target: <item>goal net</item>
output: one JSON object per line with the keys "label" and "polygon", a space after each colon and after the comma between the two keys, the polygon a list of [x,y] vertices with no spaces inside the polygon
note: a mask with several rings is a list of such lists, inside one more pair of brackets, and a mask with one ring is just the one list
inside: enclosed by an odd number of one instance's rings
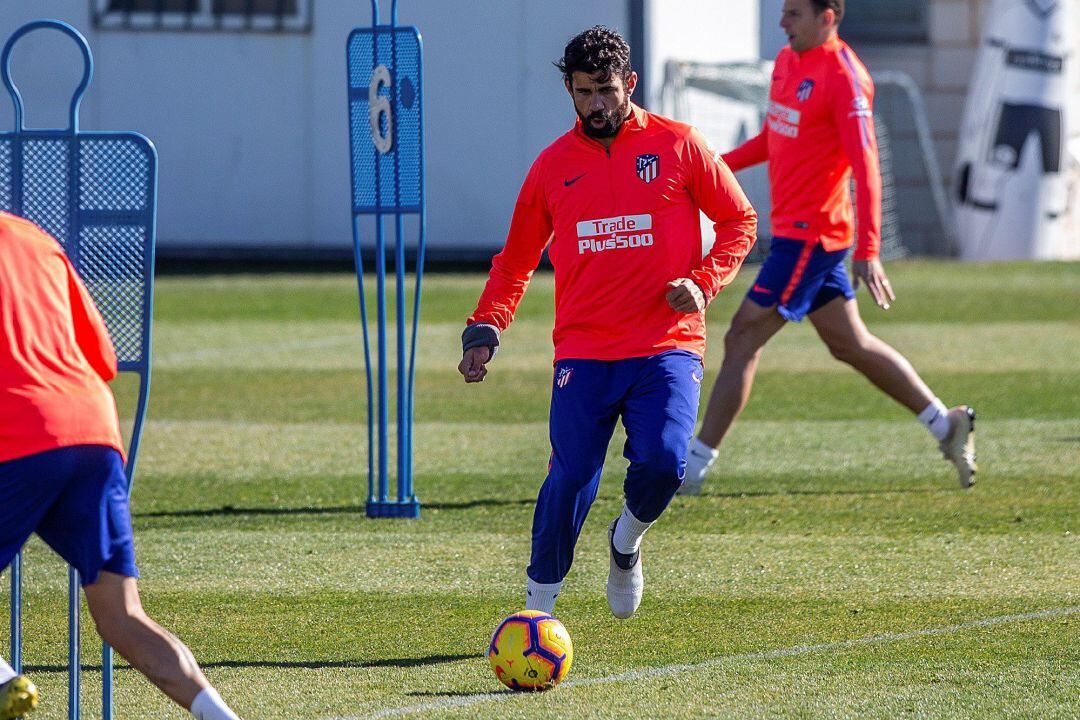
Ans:
{"label": "goal net", "polygon": [[[951,215],[920,92],[910,77],[902,73],[882,72],[873,75],[876,88],[874,112],[882,172],[882,258],[887,260],[908,256],[951,256],[956,251],[951,226]],[[763,123],[772,68],[772,61],[722,64],[672,61],[667,64],[662,92],[663,113],[697,127],[723,153],[760,132]],[[770,208],[767,168],[762,165],[739,172],[739,180],[759,215],[759,247],[767,247],[770,237],[769,216]]]}

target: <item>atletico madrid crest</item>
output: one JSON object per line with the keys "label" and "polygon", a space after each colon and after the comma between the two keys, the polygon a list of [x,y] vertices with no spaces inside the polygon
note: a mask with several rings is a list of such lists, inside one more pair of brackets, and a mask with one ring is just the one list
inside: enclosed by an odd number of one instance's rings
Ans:
{"label": "atletico madrid crest", "polygon": [[646,183],[650,183],[658,177],[660,156],[653,154],[645,154],[637,156],[636,161],[636,170],[638,177]]}
{"label": "atletico madrid crest", "polygon": [[811,96],[815,86],[814,80],[808,79],[804,79],[800,84],[797,90],[797,99],[801,102],[806,102]]}
{"label": "atletico madrid crest", "polygon": [[572,373],[572,368],[565,368],[559,368],[556,379],[556,384],[558,388],[564,388],[569,383]]}

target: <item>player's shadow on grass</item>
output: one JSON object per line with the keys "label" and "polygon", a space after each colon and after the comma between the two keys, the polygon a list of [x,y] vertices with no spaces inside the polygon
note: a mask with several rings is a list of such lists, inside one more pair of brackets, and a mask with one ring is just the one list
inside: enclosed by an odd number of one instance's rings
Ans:
{"label": "player's shadow on grass", "polygon": [[[365,514],[365,507],[361,505],[314,507],[241,507],[226,505],[215,508],[141,512],[133,513],[134,517],[142,519],[234,517],[239,516],[283,516]],[[858,490],[801,490],[797,489],[766,491],[705,492],[703,496],[718,498],[749,498],[795,496],[830,496],[908,494],[928,494],[942,492],[948,488],[940,487],[906,488],[889,488]],[[536,503],[534,498],[515,499],[483,498],[463,501],[441,502],[423,502],[422,508],[430,510],[466,510],[489,507],[493,508],[519,506],[531,507]]]}
{"label": "player's shadow on grass", "polygon": [[[483,658],[480,654],[470,653],[453,655],[443,654],[411,658],[391,658],[370,660],[282,661],[240,660],[229,660],[200,663],[201,668],[257,668],[280,669],[319,669],[408,668],[430,666]],[[68,669],[67,665],[26,665],[25,670],[29,673],[66,673]],[[101,671],[101,665],[83,664],[82,671]],[[131,666],[125,663],[117,663],[116,670],[132,670]]]}
{"label": "player's shadow on grass", "polygon": [[856,490],[795,490],[755,491],[711,492],[707,490],[700,497],[726,498],[730,499],[796,496],[854,496],[904,494],[933,494],[950,490],[951,488],[944,486],[938,487],[878,489]]}
{"label": "player's shadow on grass", "polygon": [[411,691],[404,694],[409,696],[420,697],[453,697],[457,696],[464,697],[490,696],[518,694],[515,691],[508,689],[485,692],[448,690],[446,691]]}
{"label": "player's shadow on grass", "polygon": [[505,499],[489,498],[455,502],[435,502],[423,504],[423,507],[438,510],[464,510],[484,507],[533,506],[536,501],[535,497],[531,498],[519,499]]}
{"label": "player's shadow on grass", "polygon": [[366,668],[408,668],[430,666],[480,658],[484,656],[474,653],[467,654],[442,654],[411,658],[390,658],[370,660],[320,661],[220,661],[200,664],[205,668],[253,668],[298,669],[353,668],[357,669]]}
{"label": "player's shadow on grass", "polygon": [[143,518],[185,518],[241,516],[245,515],[260,516],[319,515],[344,514],[362,514],[365,510],[364,506],[358,505],[322,507],[238,507],[230,505],[215,508],[143,512],[132,513],[134,517]]}
{"label": "player's shadow on grass", "polygon": [[[243,516],[285,516],[308,515],[365,514],[365,507],[361,505],[318,507],[241,507],[226,505],[218,508],[139,512],[132,514],[137,518],[201,518]],[[533,506],[536,498],[520,499],[508,499],[486,498],[456,502],[422,502],[422,508],[432,510],[463,510],[485,507]]]}

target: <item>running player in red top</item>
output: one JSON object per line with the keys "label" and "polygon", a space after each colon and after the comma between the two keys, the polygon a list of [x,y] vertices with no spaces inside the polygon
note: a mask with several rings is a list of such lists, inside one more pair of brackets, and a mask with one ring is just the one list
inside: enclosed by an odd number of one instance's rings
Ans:
{"label": "running player in red top", "polygon": [[[116,355],[100,314],[58,242],[28,221],[0,212],[0,571],[6,568],[34,531],[79,573],[89,609],[102,638],[165,693],[199,720],[238,720],[203,675],[187,647],[146,615],[139,599],[128,493],[115,400],[107,384],[117,373]],[[37,690],[0,657],[0,720],[23,716],[37,705]]]}
{"label": "running player in red top", "polygon": [[[555,363],[550,417],[551,461],[535,509],[531,562],[528,568],[526,608],[550,612],[572,562],[575,544],[598,488],[608,444],[620,415],[627,432],[626,506],[609,528],[610,561],[607,594],[612,613],[621,618],[631,617],[640,602],[643,584],[639,546],[643,534],[665,509],[683,478],[685,452],[697,415],[705,337],[704,309],[734,277],[756,238],[756,215],[729,170],[694,128],[648,112],[629,102],[637,82],[626,41],[613,30],[596,26],[571,39],[558,66],[579,118],[574,128],[540,153],[521,189],[504,249],[493,259],[489,280],[463,334],[463,358],[458,368],[468,382],[481,382],[545,248],[555,269]],[[702,259],[700,211],[714,221],[716,237],[710,252]]]}
{"label": "running player in red top", "polygon": [[[975,411],[965,405],[948,410],[900,353],[868,331],[861,318],[843,260],[853,243],[855,284],[865,283],[875,303],[886,310],[895,297],[879,259],[881,182],[872,112],[874,88],[867,70],[836,32],[844,13],[844,0],[784,0],[781,25],[791,41],[776,58],[766,122],[762,133],[722,158],[734,171],[768,160],[771,189],[773,243],[756,281],[733,319],[725,340],[725,356],[698,437],[691,443],[684,494],[697,494],[719,445],[748,400],[760,353],[768,340],[786,324],[808,317],[834,357],[854,367],[881,390],[912,411],[939,442],[944,456],[954,464],[961,487],[971,486],[976,468],[973,441]],[[849,184],[854,175],[859,234],[856,242]]]}

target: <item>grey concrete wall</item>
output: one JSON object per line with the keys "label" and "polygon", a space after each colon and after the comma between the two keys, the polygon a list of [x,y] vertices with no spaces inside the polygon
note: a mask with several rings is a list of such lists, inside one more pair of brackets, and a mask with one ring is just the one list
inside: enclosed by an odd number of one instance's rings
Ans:
{"label": "grey concrete wall", "polygon": [[949,182],[957,150],[957,136],[981,34],[981,13],[990,0],[932,0],[930,7],[930,38],[926,45],[860,45],[858,49],[864,61],[873,70],[898,70],[909,74],[922,89],[937,152],[945,178]]}

